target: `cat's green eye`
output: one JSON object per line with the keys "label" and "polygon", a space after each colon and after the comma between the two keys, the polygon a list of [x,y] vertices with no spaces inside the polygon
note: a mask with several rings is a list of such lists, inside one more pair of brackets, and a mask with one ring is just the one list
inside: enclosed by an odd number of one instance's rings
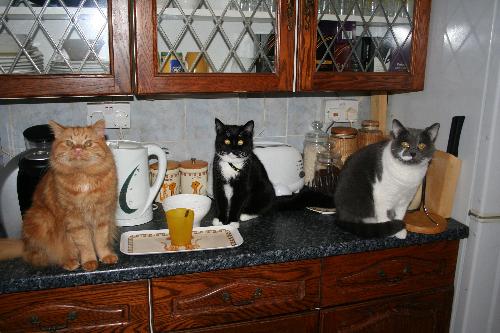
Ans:
{"label": "cat's green eye", "polygon": [[65,143],[68,147],[73,147],[74,145],[74,143],[70,140],[66,140]]}
{"label": "cat's green eye", "polygon": [[87,147],[93,146],[92,145],[92,141],[91,140],[87,140],[84,142],[84,146]]}
{"label": "cat's green eye", "polygon": [[407,149],[411,146],[410,145],[408,142],[404,141],[402,143],[401,141],[401,146],[406,149]]}
{"label": "cat's green eye", "polygon": [[243,145],[244,141],[240,139],[240,140],[237,141],[237,143],[239,146]]}
{"label": "cat's green eye", "polygon": [[417,146],[419,150],[424,150],[426,148],[426,144],[424,143],[419,143]]}
{"label": "cat's green eye", "polygon": [[231,143],[232,142],[228,139],[227,139],[223,142],[227,145],[230,145]]}

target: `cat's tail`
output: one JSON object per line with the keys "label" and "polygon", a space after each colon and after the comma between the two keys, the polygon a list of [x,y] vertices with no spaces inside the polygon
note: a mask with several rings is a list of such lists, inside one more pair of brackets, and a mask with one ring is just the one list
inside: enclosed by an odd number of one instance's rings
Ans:
{"label": "cat's tail", "polygon": [[395,235],[398,232],[405,228],[405,223],[401,220],[393,220],[386,222],[378,223],[374,223],[352,222],[336,219],[335,222],[339,227],[345,230],[362,238],[381,238]]}
{"label": "cat's tail", "polygon": [[325,193],[319,192],[305,188],[298,193],[287,196],[281,196],[277,197],[272,207],[277,210],[299,210],[310,207],[335,208],[333,194],[331,195]]}
{"label": "cat's tail", "polygon": [[22,257],[23,252],[23,241],[19,239],[2,238],[1,240],[0,238],[0,260],[5,260]]}

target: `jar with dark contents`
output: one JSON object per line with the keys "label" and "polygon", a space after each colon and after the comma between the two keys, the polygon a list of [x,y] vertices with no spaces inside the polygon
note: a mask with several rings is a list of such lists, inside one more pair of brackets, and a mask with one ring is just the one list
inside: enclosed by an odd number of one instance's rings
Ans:
{"label": "jar with dark contents", "polygon": [[358,132],[358,149],[371,144],[384,140],[383,132],[379,128],[379,122],[375,120],[364,120],[361,125],[361,127]]}
{"label": "jar with dark contents", "polygon": [[333,195],[338,179],[339,174],[342,163],[339,155],[335,152],[331,150],[326,151],[317,154],[317,159],[315,165],[315,174],[312,183],[311,187],[317,191],[324,193]]}
{"label": "jar with dark contents", "polygon": [[358,132],[356,128],[348,127],[331,127],[331,134],[329,140],[331,146],[331,150],[335,153],[339,155],[342,165],[349,156],[355,152],[358,148],[357,136]]}

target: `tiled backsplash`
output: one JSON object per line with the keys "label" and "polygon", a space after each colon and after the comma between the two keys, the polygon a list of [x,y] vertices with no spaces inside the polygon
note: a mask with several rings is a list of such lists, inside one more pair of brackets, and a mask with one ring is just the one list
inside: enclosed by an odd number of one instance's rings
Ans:
{"label": "tiled backsplash", "polygon": [[[194,157],[208,161],[212,159],[215,135],[214,122],[215,117],[228,124],[242,124],[251,119],[255,122],[255,136],[261,140],[270,140],[289,143],[301,151],[305,133],[311,130],[311,122],[318,119],[323,120],[323,104],[325,99],[335,99],[339,96],[291,97],[234,97],[219,98],[186,98],[163,100],[131,100],[131,128],[122,130],[124,139],[146,142],[153,142],[168,149],[171,159],[182,160]],[[54,120],[64,125],[86,126],[87,101],[79,102],[0,104],[0,141],[3,151],[13,155],[25,150],[24,139],[21,132],[28,127]],[[344,98],[359,99],[359,120],[368,119],[370,112],[370,100],[368,96],[344,96]],[[119,130],[107,129],[108,139],[119,139]],[[9,161],[9,156],[4,156],[3,163]]]}

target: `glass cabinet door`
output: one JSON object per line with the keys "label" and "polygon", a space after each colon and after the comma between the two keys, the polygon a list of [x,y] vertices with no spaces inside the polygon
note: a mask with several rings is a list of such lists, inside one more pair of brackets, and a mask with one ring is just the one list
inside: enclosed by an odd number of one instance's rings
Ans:
{"label": "glass cabinet door", "polygon": [[300,83],[301,90],[417,90],[422,88],[425,65],[427,34],[430,5],[429,0],[302,0],[302,41],[310,45],[311,53],[301,55],[308,59],[308,68]]}
{"label": "glass cabinet door", "polygon": [[[264,0],[154,0],[152,5],[145,1],[136,1],[137,26],[138,82],[139,93],[185,92],[268,91],[291,90],[293,67],[293,36],[295,20],[294,1]],[[146,31],[144,19],[149,21],[152,13],[154,22],[147,22],[151,31]]]}
{"label": "glass cabinet door", "polygon": [[[16,82],[34,82],[39,79],[53,78],[52,82],[45,81],[39,89],[26,93],[18,89],[14,97],[41,94],[38,96],[90,94],[130,93],[130,78],[123,78],[121,83],[115,82],[117,72],[113,68],[113,51],[120,56],[120,61],[130,62],[128,46],[128,5],[126,0],[111,1],[103,0],[0,0],[0,80],[10,83],[7,89],[11,90],[16,86]],[[113,45],[111,30],[117,36],[126,37],[121,46]],[[92,76],[102,79],[91,83],[100,90],[90,88]],[[115,31],[111,25],[112,21],[119,27]],[[125,24],[125,29],[119,26]],[[64,83],[60,86],[57,82]]]}

